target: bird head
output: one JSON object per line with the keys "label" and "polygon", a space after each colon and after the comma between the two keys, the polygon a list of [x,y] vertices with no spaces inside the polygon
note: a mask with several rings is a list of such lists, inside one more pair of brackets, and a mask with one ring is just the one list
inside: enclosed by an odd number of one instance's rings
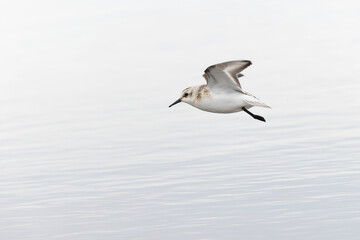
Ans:
{"label": "bird head", "polygon": [[193,102],[194,95],[193,92],[193,87],[189,87],[185,89],[184,89],[181,94],[179,99],[177,100],[168,107],[171,107],[176,104],[182,102],[184,102],[190,104]]}

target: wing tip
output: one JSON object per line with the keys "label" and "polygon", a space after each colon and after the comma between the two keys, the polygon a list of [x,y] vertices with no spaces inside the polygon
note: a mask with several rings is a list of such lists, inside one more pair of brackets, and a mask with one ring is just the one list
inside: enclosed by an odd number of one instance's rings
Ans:
{"label": "wing tip", "polygon": [[250,60],[242,60],[242,62],[244,62],[248,64],[250,65],[248,66],[252,65],[252,62]]}
{"label": "wing tip", "polygon": [[243,63],[247,67],[253,64],[252,63],[250,60],[232,60],[234,61],[230,61],[222,63],[222,64],[233,63]]}
{"label": "wing tip", "polygon": [[[206,74],[210,72],[210,71],[218,66],[224,65],[223,66],[230,63],[237,63],[235,62],[239,63],[239,62],[243,63],[244,66],[243,67],[240,71],[240,72],[251,65],[252,65],[252,62],[249,60],[232,60],[234,61],[230,61],[217,64],[212,65],[205,69],[204,73]],[[207,80],[208,80],[205,76],[203,77]]]}

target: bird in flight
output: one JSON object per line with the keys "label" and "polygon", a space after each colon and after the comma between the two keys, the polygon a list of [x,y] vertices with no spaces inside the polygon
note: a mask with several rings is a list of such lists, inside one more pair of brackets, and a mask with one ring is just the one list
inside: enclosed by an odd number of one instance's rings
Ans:
{"label": "bird in flight", "polygon": [[240,72],[252,64],[250,61],[244,60],[239,60],[235,61],[230,61],[213,65],[207,68],[203,76],[208,84],[204,85],[189,87],[183,90],[179,99],[172,103],[169,107],[181,102],[187,103],[201,110],[216,113],[232,113],[242,111],[244,111],[255,119],[265,122],[265,120],[262,116],[256,115],[249,111],[251,107],[256,106],[270,108],[270,107],[251,94],[243,90],[238,79],[243,76]]}

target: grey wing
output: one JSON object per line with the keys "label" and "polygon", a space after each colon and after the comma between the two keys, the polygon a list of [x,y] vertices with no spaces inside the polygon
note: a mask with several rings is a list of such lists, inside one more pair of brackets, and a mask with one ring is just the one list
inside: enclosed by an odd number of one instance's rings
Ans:
{"label": "grey wing", "polygon": [[231,88],[233,89],[242,91],[241,86],[237,78],[243,76],[240,72],[252,64],[250,61],[244,60],[239,60],[237,61],[231,61],[218,64],[210,66],[205,70],[205,74],[203,75],[207,82],[207,87],[212,87],[216,85],[223,87]]}

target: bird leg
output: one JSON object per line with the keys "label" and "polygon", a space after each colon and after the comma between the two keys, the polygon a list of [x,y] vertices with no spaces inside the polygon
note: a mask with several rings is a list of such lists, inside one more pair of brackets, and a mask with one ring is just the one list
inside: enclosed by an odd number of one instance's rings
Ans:
{"label": "bird leg", "polygon": [[262,116],[256,115],[252,113],[244,107],[242,109],[251,116],[255,119],[265,122],[266,122],[264,118]]}

